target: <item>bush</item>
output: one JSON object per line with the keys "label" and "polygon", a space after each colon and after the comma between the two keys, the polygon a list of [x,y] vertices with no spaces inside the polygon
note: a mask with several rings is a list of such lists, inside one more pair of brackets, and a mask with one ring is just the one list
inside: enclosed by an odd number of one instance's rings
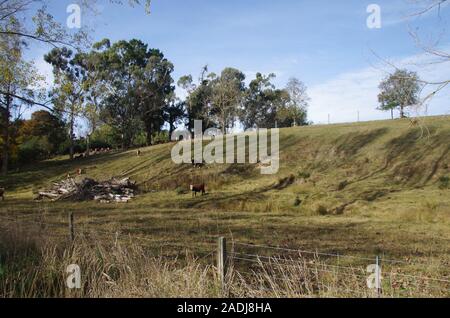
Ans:
{"label": "bush", "polygon": [[316,208],[316,213],[323,216],[323,215],[327,215],[328,214],[328,210],[325,206],[321,205],[318,205]]}
{"label": "bush", "polygon": [[337,190],[340,191],[344,190],[347,186],[350,183],[346,180],[342,181],[338,184]]}
{"label": "bush", "polygon": [[[87,147],[85,139],[76,139],[78,140],[74,140],[74,153],[83,153],[85,152]],[[58,154],[62,155],[66,155],[70,153],[70,140],[67,140],[59,146]]]}
{"label": "bush", "polygon": [[442,189],[449,189],[450,187],[450,177],[446,176],[443,176],[439,178],[439,188]]}
{"label": "bush", "polygon": [[168,131],[164,131],[166,130],[159,132],[154,134],[153,137],[153,143],[156,144],[160,144],[169,142],[169,136]]}
{"label": "bush", "polygon": [[52,150],[52,146],[47,137],[32,137],[19,146],[18,155],[18,162],[22,164],[48,159],[50,157]]}
{"label": "bush", "polygon": [[298,177],[304,179],[309,179],[311,175],[309,172],[300,171],[299,173],[298,171]]}
{"label": "bush", "polygon": [[187,193],[187,190],[186,189],[182,187],[177,187],[179,188],[176,188],[175,192],[179,195],[183,195]]}

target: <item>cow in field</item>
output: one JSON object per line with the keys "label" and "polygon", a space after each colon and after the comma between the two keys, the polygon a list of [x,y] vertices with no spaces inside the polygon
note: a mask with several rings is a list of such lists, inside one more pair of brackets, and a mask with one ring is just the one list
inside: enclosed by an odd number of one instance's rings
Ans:
{"label": "cow in field", "polygon": [[191,183],[190,187],[191,192],[192,190],[192,195],[193,197],[197,195],[197,193],[201,192],[203,196],[206,193],[205,188],[205,184],[192,185]]}

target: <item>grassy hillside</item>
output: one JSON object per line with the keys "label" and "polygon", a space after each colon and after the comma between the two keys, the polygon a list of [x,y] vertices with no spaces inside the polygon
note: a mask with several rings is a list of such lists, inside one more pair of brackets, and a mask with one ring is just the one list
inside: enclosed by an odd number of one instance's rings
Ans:
{"label": "grassy hillside", "polygon": [[[450,174],[450,117],[425,118],[420,126],[412,127],[409,120],[401,120],[281,129],[281,166],[278,175],[263,176],[256,165],[215,165],[196,170],[190,164],[176,165],[171,161],[170,151],[174,144],[159,145],[142,149],[142,156],[137,158],[135,151],[107,154],[71,162],[64,158],[58,158],[27,167],[0,180],[0,185],[7,189],[5,202],[0,203],[0,215],[11,217],[22,216],[39,217],[60,226],[59,233],[66,234],[67,212],[76,212],[77,230],[114,231],[147,239],[144,243],[154,247],[173,246],[164,250],[168,255],[188,246],[204,256],[214,249],[215,237],[225,235],[238,241],[336,252],[353,255],[375,255],[379,253],[402,259],[412,256],[429,260],[449,260],[450,220],[450,191],[446,182]],[[130,204],[102,204],[94,202],[37,202],[32,200],[36,190],[75,172],[79,167],[85,170],[85,176],[106,180],[112,176],[128,176],[137,181],[141,192]],[[190,182],[206,182],[208,195],[192,199],[188,189]]]}

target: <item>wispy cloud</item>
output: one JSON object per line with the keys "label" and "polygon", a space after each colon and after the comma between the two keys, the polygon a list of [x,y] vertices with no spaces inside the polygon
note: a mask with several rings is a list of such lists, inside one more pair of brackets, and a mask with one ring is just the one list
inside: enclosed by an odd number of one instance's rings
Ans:
{"label": "wispy cloud", "polygon": [[[310,87],[309,94],[311,98],[310,115],[310,119],[316,123],[327,123],[329,114],[332,122],[336,123],[341,122],[351,122],[357,120],[359,111],[360,120],[372,120],[389,118],[390,114],[376,110],[378,105],[377,96],[379,92],[378,86],[380,82],[388,73],[391,69],[385,65],[380,65],[380,67],[373,66],[349,72],[343,73],[323,83]],[[421,54],[398,59],[392,60],[392,64],[400,68],[407,68],[417,72],[422,79],[429,81],[439,81],[450,78],[450,62],[438,64],[428,63],[431,57]],[[430,114],[441,114],[450,112],[450,88],[445,91],[443,91],[430,102],[428,109]],[[423,95],[429,93],[432,88],[430,87],[423,91]]]}

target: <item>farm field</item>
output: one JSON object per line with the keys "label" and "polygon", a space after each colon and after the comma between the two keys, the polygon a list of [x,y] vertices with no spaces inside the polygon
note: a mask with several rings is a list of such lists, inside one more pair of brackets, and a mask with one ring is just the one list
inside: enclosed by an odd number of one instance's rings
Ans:
{"label": "farm field", "polygon": [[[398,120],[282,129],[280,140],[280,170],[277,175],[263,176],[256,165],[212,165],[197,169],[188,164],[176,165],[171,160],[170,154],[173,143],[141,148],[141,156],[136,156],[136,150],[100,155],[71,162],[64,158],[57,158],[27,167],[0,180],[0,186],[6,188],[5,201],[0,203],[0,216],[3,226],[44,238],[57,245],[68,244],[68,214],[73,213],[75,220],[75,234],[80,240],[108,244],[120,242],[124,248],[137,244],[155,255],[183,260],[193,257],[201,264],[214,265],[217,237],[226,237],[231,249],[254,255],[277,256],[278,250],[238,244],[256,245],[343,255],[371,259],[376,256],[400,262],[390,265],[390,269],[421,275],[450,279],[448,268],[450,260],[450,168],[450,117],[425,117],[416,127],[408,120]],[[75,175],[76,169],[82,169],[85,177],[104,180],[114,177],[129,177],[137,182],[140,193],[127,204],[102,204],[97,202],[35,201],[36,192],[71,174]],[[189,191],[189,184],[205,182],[208,195],[193,197]],[[432,296],[448,296],[444,288]]]}

